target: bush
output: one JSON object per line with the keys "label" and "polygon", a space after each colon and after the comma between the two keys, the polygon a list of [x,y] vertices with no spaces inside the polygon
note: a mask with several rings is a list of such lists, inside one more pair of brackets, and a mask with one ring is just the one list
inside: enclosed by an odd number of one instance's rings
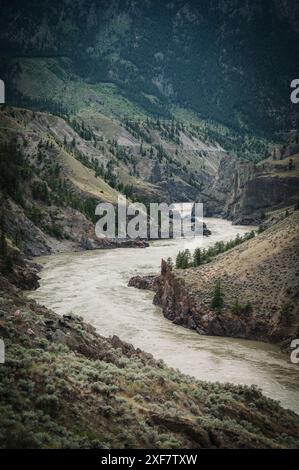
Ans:
{"label": "bush", "polygon": [[232,312],[237,315],[241,313],[242,309],[242,305],[240,303],[238,299],[236,299],[232,307]]}
{"label": "bush", "polygon": [[43,410],[51,415],[55,415],[57,413],[59,405],[59,400],[57,396],[52,394],[44,394],[46,395],[42,395],[37,398],[37,406]]}
{"label": "bush", "polygon": [[239,303],[239,299],[235,299],[235,301],[232,307],[232,312],[237,315],[242,314],[248,314],[252,312],[252,305],[250,301],[248,301],[244,304]]}

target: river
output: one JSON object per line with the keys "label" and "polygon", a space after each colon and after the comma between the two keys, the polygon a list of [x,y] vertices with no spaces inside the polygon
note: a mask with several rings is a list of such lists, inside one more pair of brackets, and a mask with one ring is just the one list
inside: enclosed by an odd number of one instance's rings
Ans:
{"label": "river", "polygon": [[281,353],[276,346],[254,341],[218,337],[200,336],[195,332],[173,324],[164,318],[160,309],[152,304],[153,293],[127,287],[130,277],[139,274],[154,274],[159,272],[161,258],[173,257],[183,248],[207,247],[220,240],[227,241],[248,231],[248,227],[234,226],[228,221],[208,217],[206,222],[212,234],[209,238],[153,241],[148,249],[129,248],[71,253],[63,253],[37,259],[42,266],[40,288],[30,294],[31,298],[61,314],[72,312],[81,316],[95,327],[102,336],[118,335],[122,339],[164,360],[166,364],[202,380],[225,382],[260,386],[266,395],[280,401],[282,405],[299,413],[299,383],[298,378],[299,366],[291,363],[288,356]]}

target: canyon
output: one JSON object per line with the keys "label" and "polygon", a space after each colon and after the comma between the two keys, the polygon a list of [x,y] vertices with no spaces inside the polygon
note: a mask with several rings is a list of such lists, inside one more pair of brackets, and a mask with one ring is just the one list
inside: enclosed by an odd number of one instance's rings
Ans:
{"label": "canyon", "polygon": [[[290,344],[299,337],[298,309],[299,157],[298,108],[290,99],[289,85],[297,73],[296,52],[299,29],[298,4],[292,0],[275,0],[271,2],[228,0],[124,1],[66,0],[22,3],[12,0],[4,3],[0,18],[0,75],[5,83],[5,104],[0,104],[0,335],[6,347],[6,362],[0,366],[0,448],[86,448],[90,449],[137,448],[195,449],[238,448],[299,448],[298,365],[290,360]],[[139,240],[98,237],[95,228],[98,221],[97,204],[108,203],[115,208],[121,194],[130,204],[175,203],[204,204],[204,237],[181,239],[149,240],[145,233]],[[179,252],[194,260],[184,265],[175,262]]]}

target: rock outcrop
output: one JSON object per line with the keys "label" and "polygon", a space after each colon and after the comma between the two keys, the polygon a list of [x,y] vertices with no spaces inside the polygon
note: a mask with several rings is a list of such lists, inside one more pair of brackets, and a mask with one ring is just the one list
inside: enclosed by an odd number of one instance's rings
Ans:
{"label": "rock outcrop", "polygon": [[18,288],[24,290],[31,290],[39,288],[39,278],[38,273],[41,268],[38,264],[31,261],[25,258],[21,252],[15,248],[7,246],[5,256],[0,255],[0,275],[2,273],[7,281]]}
{"label": "rock outcrop", "polygon": [[144,290],[153,290],[155,293],[158,287],[158,277],[156,276],[135,276],[130,279],[128,285],[129,287],[133,287]]}

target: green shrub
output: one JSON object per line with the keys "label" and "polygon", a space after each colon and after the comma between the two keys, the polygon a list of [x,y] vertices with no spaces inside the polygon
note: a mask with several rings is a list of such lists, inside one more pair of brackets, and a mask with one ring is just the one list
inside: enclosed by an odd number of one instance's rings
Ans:
{"label": "green shrub", "polygon": [[249,300],[244,303],[245,304],[240,303],[238,298],[236,298],[232,307],[231,308],[232,312],[237,315],[244,314],[248,314],[252,312],[253,308],[251,303]]}

